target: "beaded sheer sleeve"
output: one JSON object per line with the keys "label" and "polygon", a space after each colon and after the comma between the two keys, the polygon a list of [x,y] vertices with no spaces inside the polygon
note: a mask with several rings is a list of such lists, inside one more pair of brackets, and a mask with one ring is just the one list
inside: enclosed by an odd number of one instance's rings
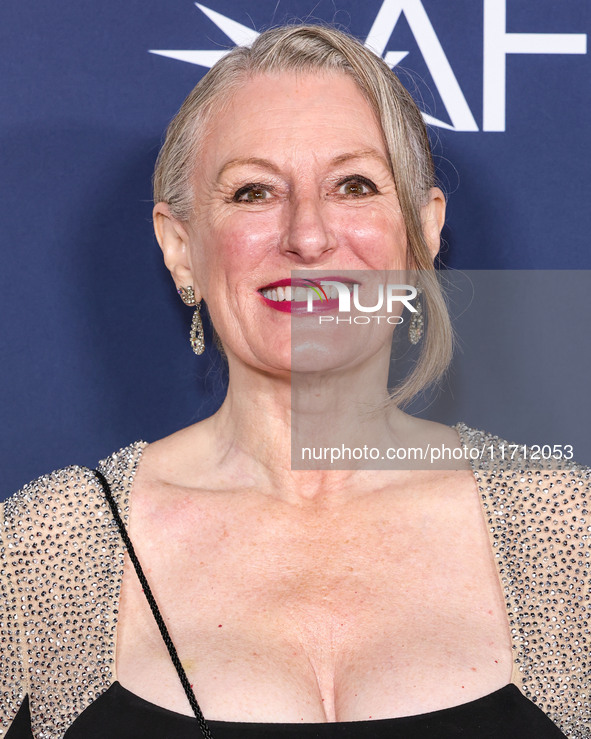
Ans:
{"label": "beaded sheer sleeve", "polygon": [[457,428],[462,444],[479,451],[479,458],[472,465],[506,606],[514,653],[513,681],[532,702],[539,706],[570,739],[591,738],[591,512],[591,469],[563,460],[536,460],[530,448],[510,443],[494,435],[458,424]]}
{"label": "beaded sheer sleeve", "polygon": [[[119,589],[123,573],[124,548],[99,483],[91,471],[83,467],[72,466],[43,477],[27,485],[4,503],[1,533],[2,579],[6,597],[0,633],[2,641],[1,670],[0,736],[5,736],[26,693],[29,699],[33,735],[38,739],[59,739],[73,722],[115,679],[115,635]],[[128,495],[138,459],[145,444],[139,441],[108,458],[99,466],[115,492],[124,517],[128,514]]]}
{"label": "beaded sheer sleeve", "polygon": [[17,586],[8,565],[8,551],[13,545],[6,533],[0,528],[0,637],[1,653],[0,657],[2,686],[0,710],[0,727],[5,728],[9,725],[16,715],[28,691],[25,675],[18,618],[17,601]]}
{"label": "beaded sheer sleeve", "polygon": [[[5,737],[26,695],[29,700],[33,735],[38,739],[62,739],[75,720],[115,684],[115,643],[118,605],[125,549],[97,478],[85,467],[69,467],[30,483],[4,504],[0,535],[1,587],[0,622],[0,737]],[[532,466],[528,452],[510,460],[503,452],[509,445],[498,437],[460,425],[456,427],[463,445],[485,451],[472,466],[504,596],[514,652],[513,681],[527,698],[539,706],[569,739],[591,738],[591,616],[591,515],[589,511],[591,470],[566,462]],[[112,455],[100,465],[126,522],[132,481],[145,442],[137,442]]]}

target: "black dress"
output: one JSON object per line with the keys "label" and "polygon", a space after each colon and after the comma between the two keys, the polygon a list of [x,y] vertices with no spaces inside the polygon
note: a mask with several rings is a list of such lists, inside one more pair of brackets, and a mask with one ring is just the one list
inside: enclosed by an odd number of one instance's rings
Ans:
{"label": "black dress", "polygon": [[[543,712],[523,695],[515,685],[510,684],[489,695],[458,706],[415,716],[390,719],[329,723],[252,723],[207,721],[214,739],[361,739],[453,739],[460,737],[475,739],[562,739],[566,737]],[[65,735],[65,739],[188,739],[198,739],[201,735],[196,719],[173,712],[148,702],[130,692],[116,682],[77,718]],[[32,739],[27,700],[7,733],[6,739]]]}

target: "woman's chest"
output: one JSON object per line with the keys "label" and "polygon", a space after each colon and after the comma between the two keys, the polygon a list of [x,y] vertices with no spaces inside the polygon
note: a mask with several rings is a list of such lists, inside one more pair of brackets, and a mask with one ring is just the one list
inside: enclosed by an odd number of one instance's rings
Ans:
{"label": "woman's chest", "polygon": [[[310,516],[228,515],[210,518],[198,536],[189,536],[178,526],[175,542],[156,537],[144,550],[147,575],[180,656],[206,715],[231,720],[290,721],[354,720],[418,713],[468,701],[506,685],[511,675],[510,642],[505,611],[479,507],[468,494],[450,502],[465,502],[459,511],[441,511],[435,503],[410,509],[393,501],[349,509],[345,515]],[[189,713],[188,706],[133,571],[128,566],[123,583],[117,653],[118,680],[129,690],[171,709]]]}

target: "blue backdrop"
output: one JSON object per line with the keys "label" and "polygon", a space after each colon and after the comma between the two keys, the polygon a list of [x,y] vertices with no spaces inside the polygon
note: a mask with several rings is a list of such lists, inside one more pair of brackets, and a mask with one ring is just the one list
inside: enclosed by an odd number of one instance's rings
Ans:
{"label": "blue backdrop", "polygon": [[3,322],[1,495],[6,495],[33,477],[69,463],[94,464],[99,457],[138,438],[154,440],[213,411],[223,395],[224,378],[212,352],[196,359],[187,342],[190,310],[183,308],[164,269],[151,228],[150,177],[163,130],[192,86],[224,50],[270,25],[294,19],[333,21],[355,33],[396,67],[428,117],[440,178],[450,197],[443,258],[446,266],[463,269],[591,269],[589,242],[589,153],[587,123],[590,111],[590,66],[586,36],[591,26],[590,0],[373,0],[361,4],[347,0],[262,0],[255,4],[221,0],[198,6],[190,0],[142,0],[54,3],[37,0],[4,0],[0,14],[2,82],[2,220],[3,256],[0,280]]}

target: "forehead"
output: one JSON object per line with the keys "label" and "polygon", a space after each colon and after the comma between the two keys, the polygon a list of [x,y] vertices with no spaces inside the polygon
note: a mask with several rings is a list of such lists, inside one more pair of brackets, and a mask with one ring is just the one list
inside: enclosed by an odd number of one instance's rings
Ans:
{"label": "forehead", "polygon": [[352,78],[342,73],[289,73],[257,75],[244,83],[213,117],[203,143],[199,164],[209,171],[219,172],[229,160],[241,158],[274,158],[279,166],[286,164],[295,157],[320,161],[325,157],[331,160],[350,151],[376,149],[387,159],[387,152],[381,127],[373,110]]}

